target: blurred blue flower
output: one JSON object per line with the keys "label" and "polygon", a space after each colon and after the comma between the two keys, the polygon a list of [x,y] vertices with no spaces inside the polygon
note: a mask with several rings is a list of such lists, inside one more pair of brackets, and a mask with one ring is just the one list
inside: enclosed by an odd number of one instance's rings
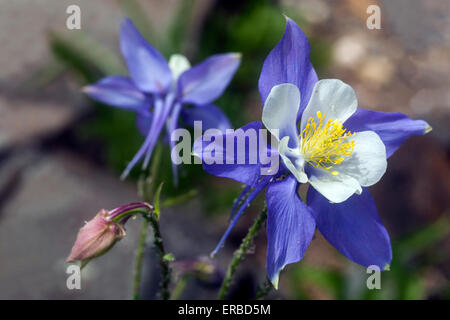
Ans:
{"label": "blurred blue flower", "polygon": [[[128,69],[130,77],[117,75],[105,77],[96,83],[85,87],[84,92],[92,98],[102,103],[135,112],[137,126],[142,135],[146,137],[144,143],[127,166],[122,175],[122,179],[126,177],[135,165],[144,157],[143,168],[147,168],[153,149],[165,124],[168,136],[179,124],[179,116],[188,125],[193,125],[194,120],[203,121],[203,129],[218,128],[224,130],[230,127],[230,123],[221,110],[211,103],[221,95],[231,80],[240,63],[240,54],[232,53],[213,55],[198,65],[191,67],[189,61],[184,56],[177,54],[171,56],[169,62],[143,38],[130,19],[126,18],[121,24],[120,33],[120,47]],[[177,182],[177,168],[173,164],[174,178]],[[190,108],[182,108],[189,104]]]}
{"label": "blurred blue flower", "polygon": [[[316,226],[328,241],[349,259],[364,266],[377,265],[383,270],[391,263],[392,251],[389,236],[379,217],[374,201],[366,187],[375,184],[385,172],[387,159],[409,136],[426,134],[431,128],[425,121],[413,120],[401,113],[381,113],[357,108],[357,100],[352,88],[339,80],[333,79],[319,81],[309,59],[309,43],[304,33],[291,19],[287,18],[287,23],[284,36],[265,60],[259,80],[259,89],[264,107],[262,116],[264,125],[278,140],[278,148],[267,145],[258,134],[258,155],[269,152],[277,154],[281,164],[279,171],[262,175],[262,162],[240,164],[236,159],[240,156],[222,142],[252,130],[259,130],[263,125],[259,122],[253,122],[232,133],[225,134],[220,142],[211,142],[198,139],[194,144],[194,153],[202,156],[204,169],[212,175],[231,178],[246,185],[232,209],[230,225],[213,253],[217,252],[244,210],[265,187],[268,212],[267,229],[268,246],[267,251],[267,274],[276,288],[280,272],[286,265],[301,260],[314,234]],[[297,191],[299,183],[311,183],[307,195],[307,206],[300,198]],[[204,152],[206,147],[216,150],[214,155],[223,154],[223,164],[215,164],[209,152]],[[226,160],[227,150],[234,158],[234,164]],[[250,150],[247,142],[245,151]],[[297,126],[300,122],[300,136]]]}

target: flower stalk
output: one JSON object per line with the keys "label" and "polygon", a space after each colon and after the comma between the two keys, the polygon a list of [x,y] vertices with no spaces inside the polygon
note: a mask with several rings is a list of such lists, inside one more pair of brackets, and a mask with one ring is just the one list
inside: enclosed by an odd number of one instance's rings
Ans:
{"label": "flower stalk", "polygon": [[255,300],[261,300],[272,290],[273,286],[269,279],[266,277],[264,282],[258,286],[258,288],[255,296]]}
{"label": "flower stalk", "polygon": [[135,259],[135,269],[133,283],[133,299],[136,300],[140,299],[139,293],[140,289],[141,275],[143,260],[144,253],[148,230],[148,219],[143,219],[142,222],[141,229],[139,237],[139,241]]}
{"label": "flower stalk", "polygon": [[186,274],[184,275],[182,275],[178,282],[173,290],[172,295],[170,299],[173,300],[178,300],[181,296],[184,291],[185,288],[188,283],[189,279],[193,276],[192,275]]}
{"label": "flower stalk", "polygon": [[[139,238],[138,248],[137,249],[135,259],[135,269],[133,281],[133,299],[138,300],[141,298],[139,296],[143,261],[148,233],[148,229],[149,219],[143,219],[142,222]],[[137,186],[139,196],[146,201],[150,201],[154,187],[156,179],[157,167],[158,169],[160,161],[161,155],[161,146],[158,144],[155,151],[155,155],[152,163],[150,175],[148,176],[144,170],[143,171],[138,181]]]}
{"label": "flower stalk", "polygon": [[[136,301],[140,298],[139,296],[142,272],[143,258],[147,241],[149,225],[153,230],[154,236],[154,247],[156,248],[161,268],[160,294],[161,298],[165,300],[169,299],[170,295],[169,287],[171,279],[171,271],[168,259],[165,259],[166,255],[162,237],[159,226],[159,216],[160,212],[159,197],[162,185],[155,191],[154,201],[155,209],[152,215],[146,216],[142,223],[138,246],[135,259],[135,273],[133,281],[133,297]],[[157,174],[160,162],[162,151],[161,145],[159,143],[156,148],[149,176],[148,176],[143,172],[138,182],[138,192],[141,197],[147,201],[150,200],[154,192],[157,179]]]}
{"label": "flower stalk", "polygon": [[250,228],[247,234],[243,240],[238,250],[235,251],[233,258],[227,270],[218,295],[218,300],[224,300],[227,296],[229,289],[238,266],[243,260],[245,256],[248,252],[253,243],[254,239],[256,238],[261,227],[267,219],[267,209],[266,204],[263,210],[259,214]]}
{"label": "flower stalk", "polygon": [[153,215],[148,218],[148,222],[149,222],[153,230],[154,234],[154,247],[156,248],[158,257],[160,261],[161,275],[160,286],[160,290],[159,294],[163,300],[168,300],[170,297],[169,284],[170,286],[171,276],[170,259],[167,259],[166,252],[164,246],[163,239],[160,230],[159,225],[159,221],[155,215]]}

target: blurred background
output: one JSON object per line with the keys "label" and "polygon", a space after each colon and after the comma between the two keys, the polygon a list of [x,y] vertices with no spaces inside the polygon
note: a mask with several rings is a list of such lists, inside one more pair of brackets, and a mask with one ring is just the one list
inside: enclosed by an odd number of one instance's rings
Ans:
{"label": "blurred background", "polygon": [[[79,89],[109,74],[127,74],[117,43],[119,24],[124,16],[130,17],[150,43],[167,57],[173,53],[183,53],[194,65],[212,54],[232,51],[243,52],[242,64],[227,91],[217,102],[236,128],[261,118],[261,105],[257,83],[264,58],[282,37],[285,23],[282,12],[294,19],[306,33],[311,43],[311,58],[320,78],[340,78],[355,88],[361,107],[386,112],[403,112],[415,119],[425,119],[434,129],[425,136],[411,138],[390,158],[387,174],[371,189],[393,244],[393,260],[390,271],[382,274],[381,290],[367,290],[366,270],[344,258],[317,232],[303,260],[286,268],[280,279],[280,290],[269,295],[272,299],[446,299],[450,297],[450,160],[450,3],[446,0],[398,0],[380,1],[358,0],[271,1],[267,0],[148,0],[113,1],[107,0],[0,0],[0,299],[126,299],[131,297],[134,256],[139,230],[139,220],[127,223],[127,236],[106,255],[92,262],[83,270],[82,289],[70,291],[66,286],[66,259],[79,228],[101,208],[113,208],[136,199],[136,172],[124,183],[117,178],[143,141],[136,129],[133,114],[89,101]],[[165,181],[165,197],[171,197],[197,191],[196,197],[180,205],[163,210],[161,222],[167,250],[179,261],[209,254],[226,228],[230,207],[242,188],[236,182],[206,175],[198,165],[183,168],[180,189],[172,188],[169,149],[165,147],[160,179]],[[252,251],[240,268],[231,293],[232,298],[251,299],[265,276],[266,232],[261,232]],[[241,219],[216,259],[218,269],[224,269],[263,204],[264,197],[260,196]],[[154,298],[158,275],[154,254],[150,246],[145,259],[143,298]],[[214,298],[218,288],[215,282],[190,281],[181,297],[191,299]],[[367,7],[372,4],[381,6],[381,31],[366,28]],[[81,30],[68,30],[66,9],[71,3],[81,7]]]}

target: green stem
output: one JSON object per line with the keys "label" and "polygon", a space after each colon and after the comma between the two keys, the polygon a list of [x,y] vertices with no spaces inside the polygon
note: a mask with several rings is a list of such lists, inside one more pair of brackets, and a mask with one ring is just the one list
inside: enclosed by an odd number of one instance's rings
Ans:
{"label": "green stem", "polygon": [[118,215],[111,220],[115,221],[119,221],[123,218],[130,215],[143,214],[141,215],[145,216],[149,214],[149,210],[147,208],[147,210],[140,208],[136,209],[135,209],[127,211],[119,215]]}
{"label": "green stem", "polygon": [[255,300],[261,300],[271,291],[273,287],[272,284],[268,278],[266,277],[265,281],[258,287],[255,297]]}
{"label": "green stem", "polygon": [[233,278],[235,273],[238,266],[242,261],[252,245],[253,241],[256,237],[260,228],[266,220],[267,216],[267,207],[265,206],[263,210],[259,214],[257,218],[255,219],[253,224],[250,228],[247,234],[243,240],[238,250],[234,254],[233,258],[228,268],[224,279],[218,295],[218,300],[224,300],[226,297]]}
{"label": "green stem", "polygon": [[171,270],[169,265],[170,261],[166,257],[166,253],[164,247],[163,241],[159,226],[159,222],[155,215],[151,215],[148,219],[153,229],[154,233],[154,245],[157,250],[158,255],[160,262],[161,273],[160,288],[160,295],[163,300],[168,300],[170,296],[169,286],[171,278]]}
{"label": "green stem", "polygon": [[178,300],[181,296],[189,280],[190,276],[191,275],[183,275],[179,280],[172,292],[171,300]]}
{"label": "green stem", "polygon": [[[159,142],[155,149],[151,167],[150,172],[150,177],[146,176],[144,169],[137,183],[138,189],[138,194],[147,202],[151,201],[152,193],[156,184],[156,178],[161,157],[162,152],[162,148]],[[135,260],[135,270],[133,282],[133,298],[138,301],[139,298],[140,287],[144,252],[145,253],[146,242],[148,233],[148,229],[149,219],[144,217],[141,227],[138,246],[136,253]]]}
{"label": "green stem", "polygon": [[140,299],[139,293],[140,289],[140,283],[142,267],[146,241],[148,229],[148,219],[144,218],[142,222],[141,229],[137,251],[135,261],[135,269],[133,285],[133,297],[136,301]]}

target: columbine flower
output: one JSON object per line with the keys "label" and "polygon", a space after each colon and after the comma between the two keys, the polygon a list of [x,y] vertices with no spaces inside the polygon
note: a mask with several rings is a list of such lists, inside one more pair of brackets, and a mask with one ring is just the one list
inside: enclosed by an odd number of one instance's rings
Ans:
{"label": "columbine flower", "polygon": [[[244,210],[261,190],[267,187],[266,195],[268,211],[267,230],[268,245],[267,252],[267,273],[276,288],[280,272],[286,265],[301,260],[313,236],[316,226],[328,241],[349,259],[364,266],[376,265],[383,269],[391,263],[392,253],[389,236],[378,215],[374,201],[366,187],[376,183],[386,170],[386,160],[409,136],[425,134],[431,129],[425,121],[413,120],[400,113],[381,113],[357,108],[357,100],[352,88],[339,80],[319,80],[309,60],[309,46],[306,36],[294,22],[287,17],[286,29],[282,39],[265,60],[259,81],[259,88],[264,106],[262,119],[265,126],[279,138],[278,149],[267,146],[259,153],[268,151],[278,153],[282,165],[279,171],[269,175],[261,175],[261,164],[237,164],[238,155],[230,152],[234,157],[234,164],[218,165],[207,159],[211,152],[202,153],[205,170],[214,175],[231,178],[247,185],[234,206],[230,225],[213,253],[217,252]],[[310,182],[307,197],[307,206],[299,197],[297,191],[299,184]],[[254,121],[231,135],[244,134],[250,129],[261,129],[263,124]],[[215,154],[227,154],[227,145],[213,142]],[[200,154],[208,143],[198,139],[194,145],[194,153]],[[300,132],[296,129],[300,122]]]}
{"label": "columbine flower", "polygon": [[[219,108],[211,103],[220,96],[232,78],[240,63],[240,54],[236,53],[221,54],[212,56],[197,66],[191,67],[189,61],[184,56],[177,54],[171,56],[169,62],[154,48],[144,39],[130,20],[126,18],[121,25],[120,36],[120,47],[129,71],[130,77],[118,76],[109,76],[92,85],[85,87],[84,91],[92,98],[106,104],[135,112],[137,125],[142,135],[146,137],[142,146],[123,172],[122,178],[126,177],[130,171],[140,160],[144,158],[143,168],[147,167],[154,147],[162,129],[165,123],[168,135],[177,128],[180,115],[186,125],[193,126],[194,120],[203,121],[203,128],[216,128],[224,130],[231,127],[227,118]],[[175,165],[173,169],[175,181],[177,176]],[[182,108],[188,104],[193,105],[188,108]]]}
{"label": "columbine flower", "polygon": [[110,211],[102,208],[95,217],[84,225],[79,231],[74,245],[66,262],[71,262],[80,261],[83,267],[92,259],[100,256],[104,254],[113,247],[115,243],[123,238],[126,234],[124,225],[129,218],[133,215],[140,212],[148,213],[153,209],[148,203],[135,202],[121,206]]}
{"label": "columbine flower", "polygon": [[284,165],[300,183],[308,182],[319,192],[331,202],[338,203],[345,201],[354,193],[362,194],[362,187],[370,186],[378,182],[387,169],[386,149],[378,134],[373,131],[368,130],[357,132],[352,132],[346,129],[343,124],[348,119],[356,112],[357,102],[355,94],[351,87],[339,80],[333,79],[317,81],[308,104],[301,117],[300,126],[300,135],[298,134],[296,121],[292,114],[297,114],[300,104],[300,92],[296,85],[287,83],[273,87],[265,103],[262,118],[263,123],[269,131],[279,130],[279,142],[278,151]]}

